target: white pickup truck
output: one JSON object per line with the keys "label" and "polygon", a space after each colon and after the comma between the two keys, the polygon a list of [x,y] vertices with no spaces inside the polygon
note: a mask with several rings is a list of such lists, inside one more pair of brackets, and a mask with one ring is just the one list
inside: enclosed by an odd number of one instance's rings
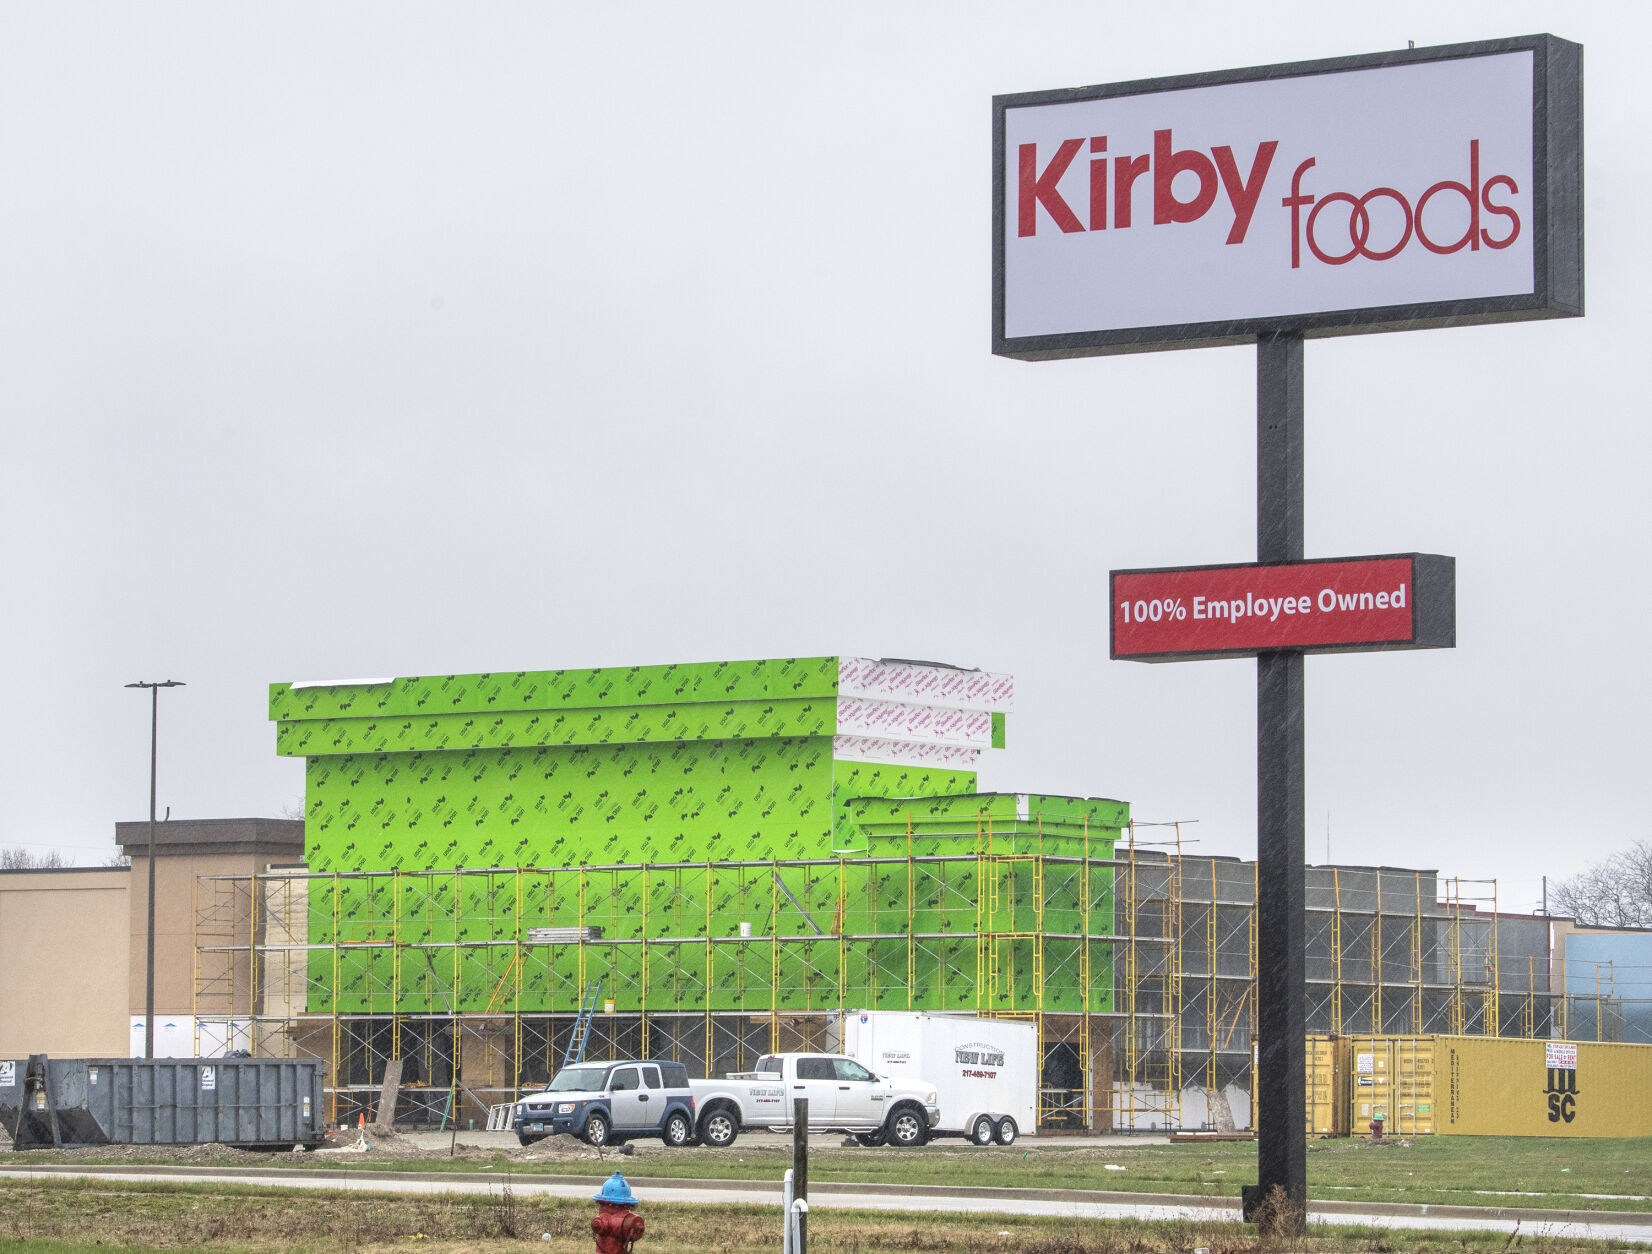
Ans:
{"label": "white pickup truck", "polygon": [[754,1071],[730,1075],[725,1079],[689,1080],[697,1112],[697,1135],[700,1143],[718,1148],[733,1144],[740,1130],[754,1128],[791,1129],[794,1098],[809,1099],[808,1124],[810,1132],[845,1132],[856,1136],[863,1145],[921,1146],[941,1118],[935,1089],[919,1078],[905,1076],[899,1083],[881,1078],[853,1059],[840,1055],[791,1053],[762,1056]]}

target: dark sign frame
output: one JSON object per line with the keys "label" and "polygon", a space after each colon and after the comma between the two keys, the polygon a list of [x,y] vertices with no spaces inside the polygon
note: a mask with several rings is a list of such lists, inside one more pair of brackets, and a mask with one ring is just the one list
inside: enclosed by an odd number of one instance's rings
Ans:
{"label": "dark sign frame", "polygon": [[1434,554],[1400,553],[1273,562],[1229,563],[1117,570],[1109,574],[1109,660],[1157,663],[1255,657],[1270,650],[1257,648],[1207,649],[1152,653],[1121,653],[1117,651],[1116,632],[1117,579],[1122,576],[1187,573],[1218,570],[1229,571],[1399,560],[1412,563],[1412,634],[1409,639],[1289,646],[1289,651],[1305,654],[1325,654],[1454,648],[1456,644],[1456,586],[1454,557]]}
{"label": "dark sign frame", "polygon": [[[993,99],[993,354],[1027,361],[1252,343],[1261,335],[1292,331],[1310,338],[1578,316],[1584,314],[1582,46],[1550,35],[1538,35],[1056,90],[999,95]],[[1525,51],[1533,51],[1533,292],[1526,294],[1351,309],[1234,320],[1016,337],[1005,337],[1006,114],[1011,108],[1076,102]]]}

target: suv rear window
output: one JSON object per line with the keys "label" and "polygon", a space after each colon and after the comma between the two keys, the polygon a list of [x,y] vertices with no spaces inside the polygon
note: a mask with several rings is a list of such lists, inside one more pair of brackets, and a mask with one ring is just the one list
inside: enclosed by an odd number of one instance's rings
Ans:
{"label": "suv rear window", "polygon": [[661,1075],[667,1088],[687,1088],[689,1084],[686,1065],[678,1063],[660,1063]]}

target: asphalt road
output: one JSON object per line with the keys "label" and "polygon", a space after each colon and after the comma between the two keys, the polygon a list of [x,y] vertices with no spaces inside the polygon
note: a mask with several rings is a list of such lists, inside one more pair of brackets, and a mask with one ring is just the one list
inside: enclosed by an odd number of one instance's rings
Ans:
{"label": "asphalt road", "polygon": [[[998,1190],[1023,1196],[983,1196],[963,1190],[914,1189],[891,1192],[853,1191],[859,1186],[818,1184],[810,1191],[812,1208],[921,1212],[1035,1215],[1081,1219],[1207,1220],[1239,1222],[1237,1208],[1140,1201],[1085,1201],[1037,1190]],[[1357,1203],[1338,1203],[1310,1209],[1310,1223],[1513,1233],[1529,1236],[1584,1238],[1652,1246],[1652,1214],[1583,1220],[1528,1211],[1490,1210],[1465,1216],[1461,1207],[1376,1207],[1362,1211]],[[503,1177],[484,1171],[466,1175],[436,1174],[428,1176],[363,1173],[237,1170],[76,1167],[54,1165],[50,1170],[0,1166],[0,1176],[37,1179],[42,1175],[158,1182],[232,1180],[241,1185],[396,1193],[491,1192],[500,1188]],[[635,1184],[645,1214],[648,1203],[722,1204],[779,1204],[779,1186],[730,1187],[732,1182],[708,1182],[701,1188],[683,1182],[669,1185]],[[538,1179],[530,1175],[510,1175],[512,1194],[589,1198],[601,1182],[595,1178],[574,1182]]]}

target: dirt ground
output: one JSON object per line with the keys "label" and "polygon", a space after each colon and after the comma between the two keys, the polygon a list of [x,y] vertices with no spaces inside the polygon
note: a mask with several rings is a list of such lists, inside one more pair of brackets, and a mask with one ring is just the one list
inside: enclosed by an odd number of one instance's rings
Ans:
{"label": "dirt ground", "polygon": [[[657,1145],[610,1147],[601,1152],[568,1136],[551,1137],[525,1148],[512,1143],[486,1147],[466,1142],[464,1132],[454,1144],[447,1135],[424,1133],[409,1135],[378,1125],[332,1133],[312,1154],[325,1161],[369,1156],[372,1160],[441,1158],[459,1162],[492,1163],[502,1156],[511,1162],[542,1163],[589,1161],[625,1162],[667,1150]],[[190,1165],[267,1167],[282,1151],[249,1151],[218,1143],[181,1146],[135,1145],[116,1144],[49,1151],[53,1162],[103,1162],[129,1160]],[[695,1153],[714,1156],[732,1155],[734,1151],[700,1147]],[[0,1154],[14,1149],[10,1138],[0,1131]],[[310,1154],[298,1146],[287,1153]]]}

